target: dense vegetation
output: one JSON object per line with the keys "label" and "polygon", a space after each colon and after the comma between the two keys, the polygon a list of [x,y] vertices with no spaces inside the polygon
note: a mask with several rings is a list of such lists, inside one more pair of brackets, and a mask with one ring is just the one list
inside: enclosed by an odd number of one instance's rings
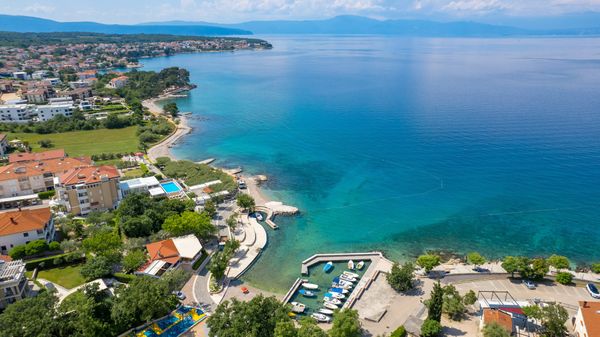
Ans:
{"label": "dense vegetation", "polygon": [[226,190],[232,193],[238,188],[233,178],[221,170],[213,168],[207,165],[194,163],[194,162],[185,160],[177,161],[172,161],[167,158],[162,158],[159,165],[163,167],[163,173],[170,177],[183,179],[188,186],[190,186],[216,180],[221,180],[220,184],[209,186],[214,192]]}
{"label": "dense vegetation", "polygon": [[81,111],[75,110],[72,116],[68,117],[63,115],[58,115],[47,121],[41,122],[29,122],[25,124],[11,123],[0,123],[0,131],[16,133],[32,133],[43,134],[60,133],[72,131],[87,130],[92,130],[104,128],[113,129],[124,128],[135,124],[135,120],[127,117],[121,117],[115,114],[109,114],[107,118],[103,120],[98,120],[94,118],[87,119]]}
{"label": "dense vegetation", "polygon": [[[128,81],[125,87],[115,90],[118,95],[125,98],[129,103],[139,101],[161,95],[165,89],[173,87],[183,87],[190,86],[189,77],[189,72],[185,69],[177,67],[169,67],[158,72],[148,71],[140,71],[134,70],[127,73]],[[103,83],[104,77],[100,76],[99,83]],[[108,74],[103,76],[114,77],[114,74]]]}

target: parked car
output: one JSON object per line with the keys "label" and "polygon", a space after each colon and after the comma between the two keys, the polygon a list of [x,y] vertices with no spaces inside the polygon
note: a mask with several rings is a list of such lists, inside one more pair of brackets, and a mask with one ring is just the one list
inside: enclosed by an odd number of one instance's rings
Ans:
{"label": "parked car", "polygon": [[595,298],[600,299],[600,292],[596,286],[592,283],[588,283],[586,287],[587,290],[593,298]]}
{"label": "parked car", "polygon": [[186,299],[186,295],[181,291],[174,291],[173,294],[177,296],[176,297],[180,300],[184,300]]}
{"label": "parked car", "polygon": [[523,283],[527,288],[532,290],[536,288],[536,287],[535,283],[530,280],[524,280]]}

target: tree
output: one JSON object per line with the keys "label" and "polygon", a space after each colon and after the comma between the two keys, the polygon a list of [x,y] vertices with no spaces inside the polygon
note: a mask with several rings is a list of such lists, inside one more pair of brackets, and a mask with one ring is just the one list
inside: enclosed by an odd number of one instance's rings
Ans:
{"label": "tree", "polygon": [[227,218],[226,223],[228,227],[229,227],[231,231],[234,231],[237,226],[238,220],[238,215],[237,213],[233,213]]}
{"label": "tree", "polygon": [[477,302],[477,296],[473,290],[469,290],[465,295],[463,298],[463,303],[466,305],[472,305]]}
{"label": "tree", "polygon": [[53,147],[53,143],[52,140],[48,139],[42,139],[38,141],[38,145],[39,144],[41,148],[49,148]]}
{"label": "tree", "polygon": [[426,303],[428,308],[428,319],[437,321],[441,321],[442,311],[443,311],[444,291],[439,282],[435,283],[429,299]]}
{"label": "tree", "polygon": [[430,254],[425,254],[418,257],[416,262],[418,266],[423,267],[428,274],[433,268],[434,268],[440,264],[440,257],[436,255]]}
{"label": "tree", "polygon": [[595,263],[591,265],[591,268],[592,272],[596,273],[600,273],[600,263]]}
{"label": "tree", "polygon": [[42,253],[47,251],[49,247],[46,241],[42,239],[38,239],[40,240],[35,240],[28,243],[25,246],[26,253],[28,256],[35,255]]}
{"label": "tree", "polygon": [[162,228],[166,231],[175,236],[194,234],[200,238],[207,239],[217,231],[216,227],[211,222],[211,220],[208,214],[204,212],[199,214],[191,211],[186,211],[179,215],[173,215],[165,219]]}
{"label": "tree", "polygon": [[229,261],[233,256],[236,250],[239,248],[240,244],[237,240],[231,240],[226,243],[223,251],[215,253],[212,257],[208,268],[214,278],[215,281],[219,281],[224,277]]}
{"label": "tree", "polygon": [[207,200],[204,205],[204,211],[208,214],[210,218],[213,218],[217,213],[217,208],[215,202],[211,199],[209,200]]}
{"label": "tree", "polygon": [[179,109],[176,103],[174,102],[169,102],[163,106],[163,110],[164,112],[169,114],[174,118],[178,117]]}
{"label": "tree", "polygon": [[466,311],[465,305],[462,298],[459,293],[453,285],[449,285],[444,287],[444,291],[442,311],[447,314],[449,318],[455,321],[460,321]]}
{"label": "tree", "polygon": [[410,262],[406,262],[401,266],[397,263],[393,264],[391,271],[387,276],[387,280],[391,287],[395,290],[399,292],[405,292],[412,289],[414,286],[414,274],[413,276],[414,269],[414,265]]}
{"label": "tree", "polygon": [[316,324],[313,318],[305,317],[300,320],[300,326],[298,330],[298,337],[328,337],[327,333],[320,328]]}
{"label": "tree", "polygon": [[561,284],[566,285],[571,284],[573,279],[573,275],[571,273],[567,272],[561,272],[556,275],[556,281]]}
{"label": "tree", "polygon": [[522,257],[506,256],[503,261],[502,265],[501,265],[503,269],[507,272],[511,274],[511,277],[514,277],[514,272],[519,272],[523,277],[522,273],[526,273],[530,262],[528,258]]}
{"label": "tree", "polygon": [[144,237],[148,236],[153,233],[153,222],[149,217],[145,215],[134,217],[128,217],[124,218],[121,224],[122,229],[124,234],[129,238]]}
{"label": "tree", "polygon": [[570,262],[567,257],[563,256],[556,255],[552,255],[546,260],[547,264],[557,269],[569,269],[570,267]]}
{"label": "tree", "polygon": [[23,299],[8,306],[0,315],[0,325],[3,337],[53,337],[57,335],[57,330],[59,321],[55,319],[57,299],[51,292],[41,292],[38,296]]}
{"label": "tree", "polygon": [[345,309],[340,311],[336,311],[333,316],[332,327],[329,331],[329,337],[359,337],[362,335],[361,331],[361,327],[358,318],[358,312],[354,310]]}
{"label": "tree", "polygon": [[237,205],[243,209],[246,210],[252,211],[255,206],[255,201],[253,197],[247,194],[242,193],[237,196]]}
{"label": "tree", "polygon": [[26,249],[26,245],[18,245],[20,246],[16,246],[9,250],[9,256],[13,259],[21,259],[27,256]]}
{"label": "tree", "polygon": [[483,336],[486,337],[510,337],[510,335],[502,326],[495,322],[491,322],[493,323],[488,324],[487,323],[483,329]]}
{"label": "tree", "polygon": [[146,262],[147,258],[145,252],[140,249],[130,250],[123,258],[122,261],[122,266],[125,272],[132,272],[136,270]]}
{"label": "tree", "polygon": [[116,250],[120,250],[122,246],[121,238],[110,228],[102,228],[92,233],[91,236],[83,240],[82,245],[83,249],[88,253],[93,253],[99,255],[110,253]]}
{"label": "tree", "polygon": [[107,257],[103,256],[95,256],[97,257],[88,258],[86,262],[81,269],[81,275],[84,276],[87,281],[89,281],[104,277],[112,274],[113,268],[112,264]]}
{"label": "tree", "polygon": [[287,315],[289,309],[274,297],[265,297],[260,295],[247,302],[243,302],[236,299],[227,300],[218,305],[214,312],[208,319],[207,324],[210,337],[271,337],[275,336],[275,327],[279,325],[279,333],[283,332],[284,327],[282,322],[291,320]]}
{"label": "tree", "polygon": [[523,307],[523,311],[525,315],[541,322],[541,328],[542,336],[547,337],[563,337],[567,331],[565,324],[569,317],[569,315],[565,308],[558,304],[551,303],[543,307],[535,306],[531,306]]}
{"label": "tree", "polygon": [[423,337],[435,337],[440,335],[442,331],[442,327],[440,323],[438,321],[431,319],[426,319],[421,328],[421,332],[420,336]]}
{"label": "tree", "polygon": [[486,261],[485,257],[484,257],[477,252],[472,252],[467,255],[467,262],[476,266],[476,267],[481,265],[485,263]]}
{"label": "tree", "polygon": [[83,286],[83,288],[65,298],[58,308],[61,315],[60,336],[80,336],[84,337],[103,336],[117,335],[120,331],[114,331],[114,325],[110,316],[111,302],[105,291],[101,291],[98,284],[91,284]]}
{"label": "tree", "polygon": [[548,265],[544,259],[542,258],[536,258],[531,260],[531,266],[525,270],[528,272],[521,275],[524,276],[524,277],[539,280],[543,279],[546,274],[548,273],[549,269]]}
{"label": "tree", "polygon": [[275,328],[274,333],[274,337],[296,337],[298,336],[298,332],[296,328],[294,323],[290,320],[285,320],[287,321],[281,321],[277,322]]}

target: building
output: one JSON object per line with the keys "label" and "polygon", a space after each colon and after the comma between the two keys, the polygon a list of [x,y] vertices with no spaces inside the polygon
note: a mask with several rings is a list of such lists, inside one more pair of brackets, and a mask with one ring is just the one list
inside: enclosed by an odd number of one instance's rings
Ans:
{"label": "building", "polygon": [[110,166],[89,166],[74,168],[63,174],[54,178],[54,185],[60,203],[66,206],[68,211],[74,214],[85,215],[93,211],[98,211],[114,209],[116,208],[120,199],[119,179],[120,175],[116,167]]}
{"label": "building", "polygon": [[16,162],[0,167],[0,198],[4,198],[29,195],[54,189],[54,177],[61,175],[74,168],[91,165],[92,161],[87,158],[60,158],[46,160],[36,161]]}
{"label": "building", "polygon": [[31,107],[25,104],[13,104],[9,105],[0,105],[0,121],[10,123],[10,122],[19,123],[25,123],[30,121],[31,119],[32,110]]}
{"label": "building", "polygon": [[41,104],[47,102],[47,101],[50,96],[47,90],[41,88],[38,88],[27,91],[25,94],[26,100],[27,98],[28,103],[35,104]]}
{"label": "building", "polygon": [[124,197],[131,193],[150,193],[151,190],[158,188],[163,195],[164,193],[157,178],[153,176],[147,177],[132,179],[120,182],[120,189],[123,197]]}
{"label": "building", "polygon": [[72,105],[74,104],[73,99],[69,96],[63,96],[59,97],[53,98],[48,99],[48,104],[53,105],[71,104]]}
{"label": "building", "polygon": [[0,80],[0,93],[11,93],[15,91],[13,84],[13,82],[9,80]]}
{"label": "building", "polygon": [[580,301],[578,311],[575,317],[574,327],[576,336],[579,337],[591,337],[600,336],[600,302],[596,301]]}
{"label": "building", "polygon": [[57,159],[66,158],[67,156],[64,149],[58,149],[56,150],[51,150],[42,152],[34,153],[13,153],[9,155],[9,163],[25,162],[32,161],[41,161],[53,159]]}
{"label": "building", "polygon": [[47,121],[55,117],[55,116],[62,115],[67,117],[71,117],[73,113],[74,109],[74,105],[67,103],[61,103],[63,104],[58,104],[42,105],[36,106],[35,111],[37,115],[37,120],[42,122]]}
{"label": "building", "polygon": [[5,157],[7,153],[8,145],[7,135],[5,134],[0,134],[0,157]]}
{"label": "building", "polygon": [[10,304],[27,297],[29,290],[28,282],[25,276],[25,265],[22,260],[12,261],[6,261],[0,258],[0,309],[4,309]]}
{"label": "building", "polygon": [[84,81],[84,80],[96,78],[97,72],[98,71],[92,70],[88,70],[81,72],[77,73],[77,75],[80,81]]}
{"label": "building", "polygon": [[69,82],[69,86],[73,89],[88,88],[90,87],[90,83],[89,82],[80,80],[81,81],[73,81]]}
{"label": "building", "polygon": [[9,211],[0,213],[0,254],[7,254],[13,247],[26,244],[32,241],[39,240],[44,240],[48,242],[54,241],[55,232],[54,221],[49,207],[43,208]]}
{"label": "building", "polygon": [[91,88],[78,88],[62,93],[66,96],[70,97],[74,101],[78,100],[82,100],[93,97],[93,92]]}
{"label": "building", "polygon": [[58,78],[49,78],[45,79],[45,82],[52,86],[55,86],[61,83],[61,80]]}
{"label": "building", "polygon": [[41,80],[45,78],[48,74],[48,71],[44,70],[39,70],[32,73],[31,78],[35,80]]}
{"label": "building", "polygon": [[146,245],[149,257],[147,263],[140,268],[136,273],[155,277],[159,277],[167,271],[171,269],[180,267],[182,265],[191,265],[201,257],[202,253],[202,246],[196,235],[190,234],[190,235],[174,238],[152,243]]}
{"label": "building", "polygon": [[19,80],[25,80],[29,79],[29,75],[25,72],[20,71],[18,72],[13,72],[13,78]]}
{"label": "building", "polygon": [[128,77],[123,75],[112,79],[111,79],[107,85],[110,88],[114,89],[118,89],[123,87],[127,84],[128,80]]}

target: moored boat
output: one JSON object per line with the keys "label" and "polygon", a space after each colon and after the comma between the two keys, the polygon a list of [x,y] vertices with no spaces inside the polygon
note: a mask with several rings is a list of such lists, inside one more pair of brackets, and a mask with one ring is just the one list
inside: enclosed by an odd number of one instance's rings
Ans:
{"label": "moored boat", "polygon": [[327,262],[323,268],[323,271],[327,273],[331,272],[332,271],[334,266],[333,263],[334,262],[329,261],[331,262]]}
{"label": "moored boat", "polygon": [[340,279],[344,281],[351,282],[353,283],[357,281],[357,279],[353,277],[347,276],[349,275],[342,274],[341,276],[340,274]]}
{"label": "moored boat", "polygon": [[335,298],[329,297],[324,297],[323,300],[326,303],[331,303],[336,305],[340,305],[342,304],[341,300]]}
{"label": "moored boat", "polygon": [[315,293],[311,291],[305,289],[301,289],[300,288],[299,293],[305,297],[314,297],[315,295]]}
{"label": "moored boat", "polygon": [[330,292],[334,292],[339,293],[346,294],[350,291],[348,290],[343,288],[337,287],[331,287],[333,288],[329,289]]}
{"label": "moored boat", "polygon": [[356,264],[356,269],[361,270],[362,270],[363,266],[364,268],[365,262],[363,261],[361,261]]}
{"label": "moored boat", "polygon": [[299,302],[291,302],[292,306],[292,312],[295,313],[302,313],[305,311],[306,307],[305,305]]}
{"label": "moored boat", "polygon": [[260,221],[263,221],[264,218],[262,214],[258,212],[256,212],[255,215],[256,219]]}
{"label": "moored boat", "polygon": [[325,307],[329,309],[330,309],[334,310],[339,309],[338,305],[334,304],[330,302],[324,302],[323,305]]}
{"label": "moored boat", "polygon": [[354,270],[355,266],[353,260],[349,260],[347,264],[348,268],[348,269],[353,270]]}
{"label": "moored boat", "polygon": [[319,322],[326,322],[324,323],[330,322],[331,318],[323,314],[318,313],[314,313],[310,316]]}
{"label": "moored boat", "polygon": [[303,282],[302,287],[307,289],[314,290],[318,289],[318,285],[310,283],[304,283]]}
{"label": "moored boat", "polygon": [[332,292],[328,292],[323,296],[330,297],[340,299],[344,299],[345,297],[346,296],[340,293]]}
{"label": "moored boat", "polygon": [[360,276],[361,275],[351,272],[347,271],[343,271],[343,275],[347,275],[347,276],[355,278],[359,278]]}
{"label": "moored boat", "polygon": [[327,315],[333,315],[334,311],[330,309],[322,308],[321,307],[318,311],[319,313]]}
{"label": "moored boat", "polygon": [[347,284],[343,285],[336,282],[333,282],[332,284],[332,288],[339,288],[343,289],[347,291],[351,289],[352,287],[352,285],[351,284]]}

